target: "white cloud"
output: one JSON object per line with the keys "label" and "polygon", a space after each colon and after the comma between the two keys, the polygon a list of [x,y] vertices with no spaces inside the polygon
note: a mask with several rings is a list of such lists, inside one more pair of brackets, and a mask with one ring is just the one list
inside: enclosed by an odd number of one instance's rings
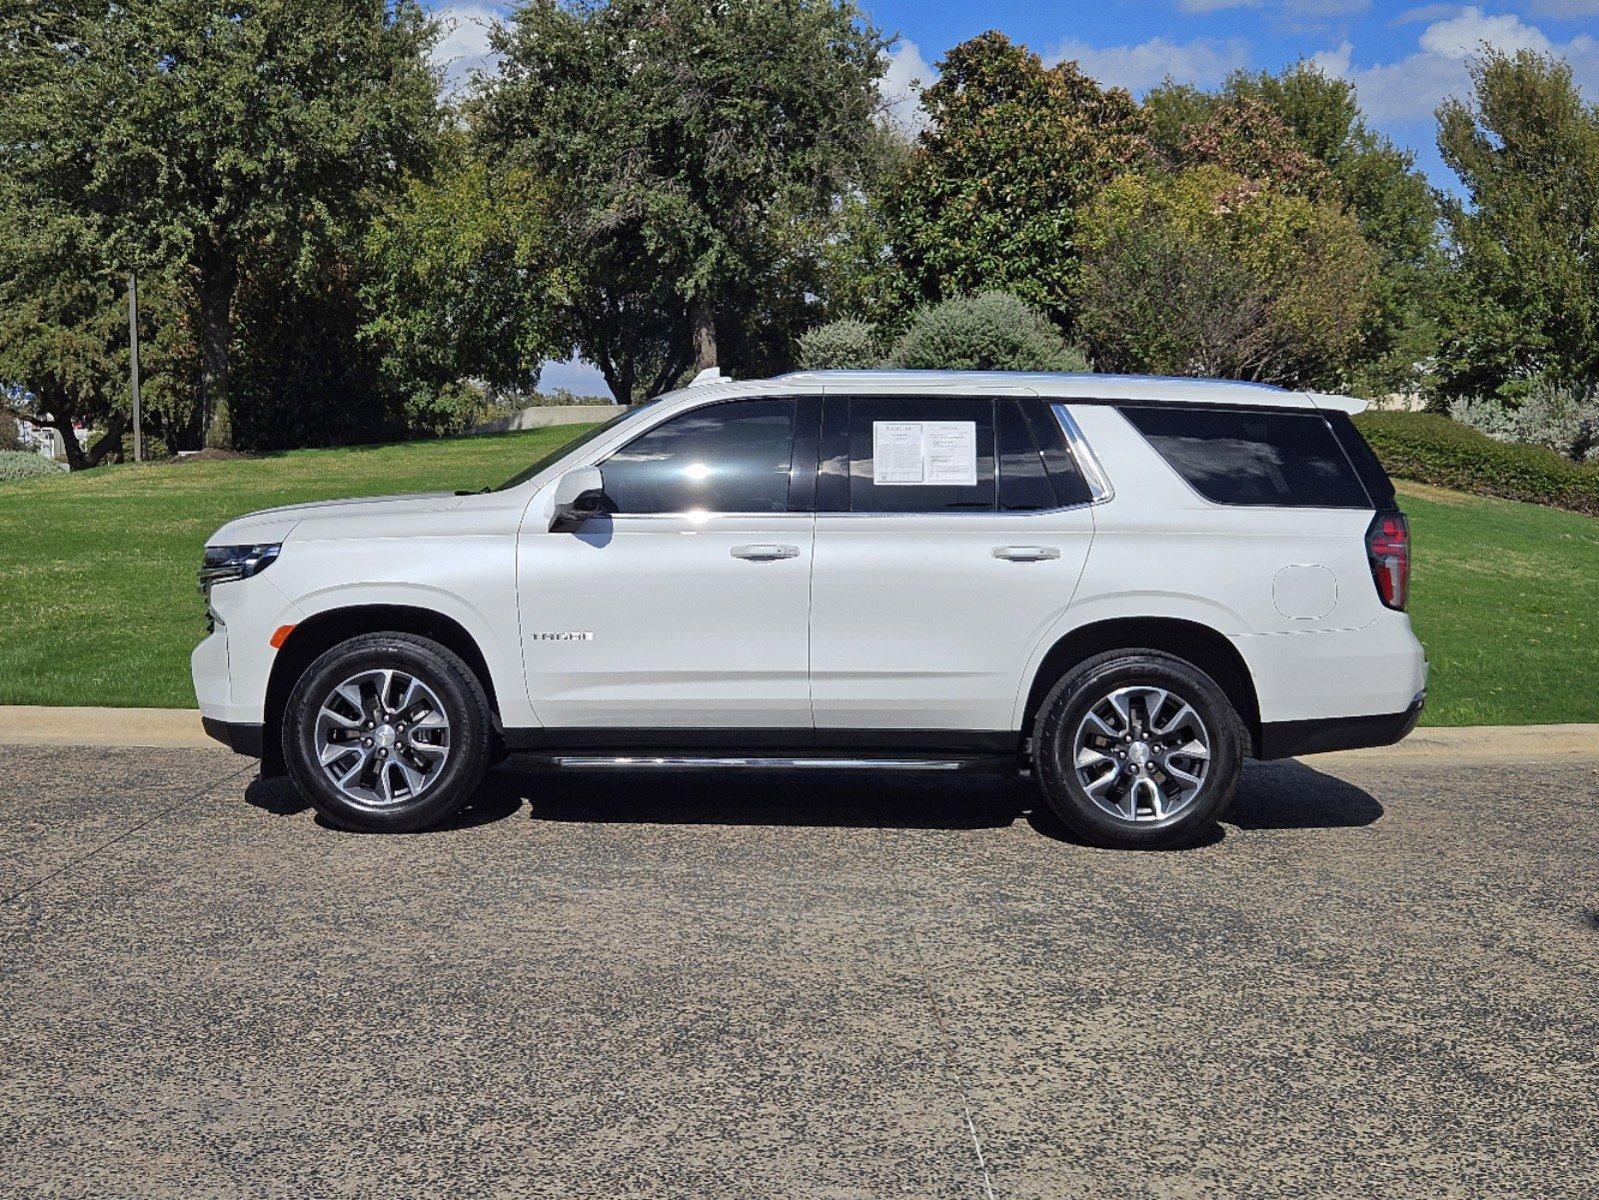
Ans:
{"label": "white cloud", "polygon": [[1370,9],[1371,0],[1284,0],[1283,9],[1286,17],[1299,21],[1320,20],[1324,21],[1352,16]]}
{"label": "white cloud", "polygon": [[1311,56],[1310,62],[1328,76],[1342,77],[1348,75],[1352,62],[1353,44],[1345,39],[1336,49],[1321,51]]}
{"label": "white cloud", "polygon": [[1231,71],[1249,65],[1250,49],[1247,40],[1202,38],[1183,43],[1176,43],[1157,37],[1136,45],[1094,47],[1075,39],[1068,39],[1057,45],[1047,58],[1051,64],[1068,59],[1076,60],[1085,72],[1103,84],[1120,86],[1137,93],[1158,84],[1169,77],[1177,81],[1211,85],[1218,83]]}
{"label": "white cloud", "polygon": [[1465,94],[1469,87],[1467,60],[1480,52],[1484,44],[1506,51],[1526,49],[1557,55],[1571,65],[1576,80],[1590,98],[1599,92],[1599,39],[1583,33],[1564,43],[1556,43],[1536,27],[1511,14],[1485,14],[1479,6],[1469,6],[1426,26],[1419,38],[1417,51],[1398,61],[1366,67],[1351,66],[1352,48],[1347,43],[1315,57],[1328,70],[1354,82],[1363,109],[1377,123],[1428,120],[1445,97]]}
{"label": "white cloud", "polygon": [[1462,10],[1454,16],[1427,26],[1419,40],[1423,51],[1445,57],[1463,59],[1476,52],[1484,42],[1499,49],[1511,52],[1525,48],[1546,52],[1551,48],[1550,42],[1541,31],[1524,23],[1514,14],[1485,15],[1481,9],[1474,6]]}
{"label": "white cloud", "polygon": [[433,64],[445,70],[445,93],[456,92],[468,83],[474,70],[493,70],[498,58],[490,49],[489,34],[494,22],[504,16],[499,9],[483,4],[457,4],[440,7],[434,14],[440,21],[443,31],[431,54]]}
{"label": "white cloud", "polygon": [[878,84],[889,120],[910,137],[920,133],[928,122],[920,98],[921,91],[937,80],[938,72],[927,63],[915,42],[901,39],[890,53],[888,70]]}
{"label": "white cloud", "polygon": [[1456,14],[1459,10],[1458,5],[1447,3],[1430,3],[1404,10],[1389,21],[1390,26],[1399,26],[1405,24],[1421,22],[1430,22]]}
{"label": "white cloud", "polygon": [[1529,7],[1533,13],[1557,19],[1571,20],[1599,16],[1599,0],[1532,0]]}

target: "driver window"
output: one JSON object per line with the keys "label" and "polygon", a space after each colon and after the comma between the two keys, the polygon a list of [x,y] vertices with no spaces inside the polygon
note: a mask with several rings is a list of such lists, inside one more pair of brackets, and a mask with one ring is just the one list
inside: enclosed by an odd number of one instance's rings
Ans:
{"label": "driver window", "polygon": [[774,513],[787,511],[796,404],[793,399],[747,399],[707,405],[671,419],[638,437],[602,464],[606,494],[615,504],[618,515],[684,513],[694,511],[730,513]]}

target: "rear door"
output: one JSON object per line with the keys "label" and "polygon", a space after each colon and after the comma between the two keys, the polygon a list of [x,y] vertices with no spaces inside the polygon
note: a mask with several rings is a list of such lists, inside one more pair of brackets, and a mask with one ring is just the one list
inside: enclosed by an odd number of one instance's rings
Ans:
{"label": "rear door", "polygon": [[[1088,494],[1051,409],[1032,396],[851,396],[826,397],[818,481],[811,623],[811,690],[818,732],[847,733],[900,730],[909,745],[917,733],[1008,732],[1023,672],[1033,648],[1071,602],[1094,531]],[[933,736],[928,745],[956,747],[955,741]]]}

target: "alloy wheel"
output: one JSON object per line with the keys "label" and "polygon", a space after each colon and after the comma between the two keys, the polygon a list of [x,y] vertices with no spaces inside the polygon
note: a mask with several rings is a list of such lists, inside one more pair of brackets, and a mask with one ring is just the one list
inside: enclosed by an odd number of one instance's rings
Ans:
{"label": "alloy wheel", "polygon": [[1080,786],[1096,806],[1119,821],[1138,823],[1165,821],[1188,807],[1203,789],[1211,761],[1211,737],[1199,715],[1188,701],[1169,689],[1153,686],[1130,686],[1114,689],[1093,704],[1079,723],[1073,742],[1073,765]]}
{"label": "alloy wheel", "polygon": [[389,806],[417,799],[438,779],[450,754],[450,722],[436,693],[416,676],[394,669],[373,669],[353,675],[331,689],[318,710],[314,731],[316,758],[330,781],[347,797],[365,806]]}

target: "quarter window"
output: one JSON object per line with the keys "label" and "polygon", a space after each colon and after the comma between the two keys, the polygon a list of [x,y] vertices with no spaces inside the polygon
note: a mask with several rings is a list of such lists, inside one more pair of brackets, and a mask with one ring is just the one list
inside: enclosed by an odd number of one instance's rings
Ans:
{"label": "quarter window", "polygon": [[1269,411],[1242,409],[1214,409],[1177,404],[1169,407],[1122,406],[1121,411],[1166,461],[1204,498],[1220,504],[1295,507],[1372,507],[1365,490],[1324,417],[1318,412]]}
{"label": "quarter window", "polygon": [[787,511],[796,406],[793,399],[752,399],[713,404],[677,416],[641,435],[601,464],[606,492],[620,514],[677,513],[681,512],[768,513]]}

